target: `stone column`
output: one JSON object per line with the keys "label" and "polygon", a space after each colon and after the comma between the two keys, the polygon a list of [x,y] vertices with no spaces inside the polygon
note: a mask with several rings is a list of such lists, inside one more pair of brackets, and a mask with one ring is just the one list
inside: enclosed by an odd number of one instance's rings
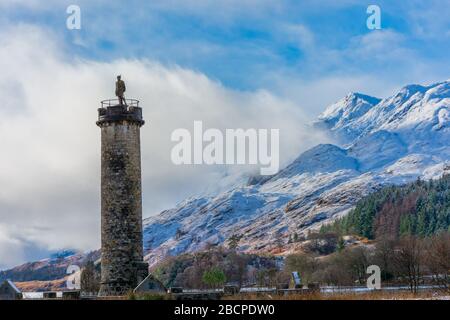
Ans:
{"label": "stone column", "polygon": [[142,207],[141,177],[140,128],[144,123],[141,108],[117,105],[99,109],[99,119],[96,123],[101,129],[101,275],[100,296],[116,296],[125,294],[131,291],[144,279],[148,272],[147,264],[143,262]]}

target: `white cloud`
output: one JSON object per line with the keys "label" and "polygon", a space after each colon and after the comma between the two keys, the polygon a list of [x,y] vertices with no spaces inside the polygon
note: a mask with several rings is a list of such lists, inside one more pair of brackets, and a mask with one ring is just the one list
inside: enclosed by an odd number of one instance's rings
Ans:
{"label": "white cloud", "polygon": [[53,35],[44,29],[24,25],[4,30],[0,36],[0,61],[9,61],[3,66],[0,87],[2,115],[0,119],[0,186],[0,267],[14,264],[29,258],[24,246],[32,243],[36,247],[52,250],[71,248],[85,250],[98,248],[99,244],[99,223],[100,219],[99,196],[100,179],[99,174],[99,129],[95,125],[99,100],[111,98],[116,74],[121,73],[128,85],[128,96],[141,99],[146,124],[142,129],[142,147],[144,206],[144,215],[154,214],[195,193],[210,189],[219,180],[231,180],[230,176],[249,169],[238,167],[227,168],[214,166],[174,166],[170,160],[171,143],[169,134],[176,128],[192,128],[193,120],[202,120],[205,126],[219,128],[280,128],[282,163],[287,163],[303,149],[317,143],[318,137],[301,126],[307,119],[298,106],[265,91],[241,92],[230,90],[200,73],[174,66],[166,66],[146,60],[121,60],[105,63],[86,60],[72,60],[66,55]]}
{"label": "white cloud", "polygon": [[414,36],[422,40],[429,40],[447,42],[450,35],[450,23],[448,17],[448,13],[450,10],[450,4],[448,1],[434,0],[425,1],[416,0],[412,0],[401,4],[404,8],[405,16],[405,21],[410,28]]}
{"label": "white cloud", "polygon": [[0,268],[5,267],[3,266],[13,265],[19,262],[21,262],[25,259],[25,255],[23,251],[23,245],[19,239],[12,237],[6,225],[0,225]]}
{"label": "white cloud", "polygon": [[314,50],[316,45],[314,33],[306,26],[301,24],[287,24],[281,25],[280,30],[281,35],[278,35],[284,37],[284,40],[288,40],[298,45],[299,48],[306,51],[310,51]]}
{"label": "white cloud", "polygon": [[[45,3],[41,0],[0,0],[0,8],[4,8],[8,9],[13,8],[13,9],[18,8],[24,8],[33,10],[35,12],[49,11],[53,10],[56,6],[63,5],[67,6],[73,3],[75,1],[67,0],[46,0]],[[86,0],[79,0],[75,2],[83,2]]]}

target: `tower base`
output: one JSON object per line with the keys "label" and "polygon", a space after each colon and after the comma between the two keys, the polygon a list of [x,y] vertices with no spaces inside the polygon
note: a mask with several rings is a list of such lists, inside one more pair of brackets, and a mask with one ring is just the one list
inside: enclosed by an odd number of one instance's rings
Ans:
{"label": "tower base", "polygon": [[102,281],[100,285],[100,289],[98,295],[103,297],[110,296],[123,296],[131,292],[149,275],[148,268],[148,263],[142,261],[140,262],[134,262],[134,271],[130,278],[131,279],[123,279],[119,278],[115,279],[110,279],[106,282]]}

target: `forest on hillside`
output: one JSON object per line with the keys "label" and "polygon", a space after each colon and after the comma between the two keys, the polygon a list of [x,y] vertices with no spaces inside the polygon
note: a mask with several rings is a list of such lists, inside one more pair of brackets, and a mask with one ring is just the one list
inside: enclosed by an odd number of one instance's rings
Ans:
{"label": "forest on hillside", "polygon": [[373,239],[384,237],[391,238],[396,238],[407,235],[430,236],[445,231],[450,231],[450,175],[446,175],[436,180],[424,181],[419,179],[412,183],[402,186],[387,186],[360,200],[349,214],[331,224],[323,226],[321,232],[327,232],[332,231],[341,234],[354,234]]}

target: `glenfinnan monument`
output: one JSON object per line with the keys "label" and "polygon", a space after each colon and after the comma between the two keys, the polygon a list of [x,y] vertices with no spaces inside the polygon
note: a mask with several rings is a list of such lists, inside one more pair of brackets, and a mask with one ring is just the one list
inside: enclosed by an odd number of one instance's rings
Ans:
{"label": "glenfinnan monument", "polygon": [[100,296],[116,296],[125,294],[135,288],[148,274],[148,265],[143,260],[142,209],[141,174],[140,135],[140,127],[144,125],[142,110],[139,106],[139,101],[124,98],[125,84],[119,77],[116,86],[116,95],[118,99],[102,101],[102,107],[98,109],[98,119],[96,123],[101,129],[101,269],[101,275]]}

